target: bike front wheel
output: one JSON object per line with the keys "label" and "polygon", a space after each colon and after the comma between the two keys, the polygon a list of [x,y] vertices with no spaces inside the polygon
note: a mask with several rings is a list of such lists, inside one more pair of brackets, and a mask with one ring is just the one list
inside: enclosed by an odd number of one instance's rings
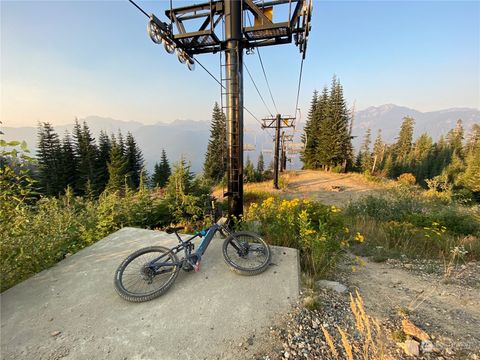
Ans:
{"label": "bike front wheel", "polygon": [[124,299],[133,302],[143,302],[151,300],[165,293],[173,284],[179,272],[178,258],[167,248],[159,246],[153,246],[138,250],[130,255],[121,263],[116,272],[114,280],[115,289],[120,296]]}
{"label": "bike front wheel", "polygon": [[271,257],[271,251],[269,245],[259,236],[252,232],[243,231],[234,233],[227,237],[223,244],[223,253],[225,261],[231,270],[242,275],[255,275],[261,273],[266,270],[270,263]]}

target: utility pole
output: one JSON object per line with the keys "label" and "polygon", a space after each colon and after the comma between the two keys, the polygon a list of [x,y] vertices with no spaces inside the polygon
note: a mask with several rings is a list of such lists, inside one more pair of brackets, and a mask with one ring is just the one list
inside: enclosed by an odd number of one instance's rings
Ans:
{"label": "utility pole", "polygon": [[[258,2],[251,0],[212,0],[202,3],[173,8],[170,0],[170,9],[164,12],[170,23],[163,22],[154,15],[149,15],[132,0],[128,0],[149,18],[148,31],[151,39],[157,44],[163,44],[167,52],[171,54],[175,52],[179,61],[193,71],[196,62],[213,77],[215,77],[193,56],[198,54],[215,53],[225,53],[225,78],[218,82],[222,85],[222,94],[226,96],[227,142],[228,147],[227,166],[228,189],[224,196],[228,196],[229,215],[237,217],[243,213],[243,49],[291,43],[293,41],[298,46],[304,60],[306,52],[308,36],[311,26],[312,0],[274,0]],[[285,21],[273,21],[273,10],[288,5],[288,12]],[[224,19],[223,39],[219,34],[217,26]],[[247,19],[252,14],[254,18],[254,24],[247,25]],[[277,173],[278,171],[278,146],[277,148]],[[198,30],[189,30],[193,27]]]}
{"label": "utility pole", "polygon": [[283,163],[286,159],[286,155],[284,155],[284,143],[282,140],[282,158],[281,160],[282,164],[280,164],[280,150],[281,137],[280,133],[282,128],[293,128],[294,126],[295,117],[289,116],[284,116],[283,118],[281,114],[278,114],[274,117],[264,118],[262,128],[275,128],[275,137],[274,160],[274,176],[273,183],[275,189],[279,189],[279,183],[278,185],[279,175],[279,166],[283,167]]}

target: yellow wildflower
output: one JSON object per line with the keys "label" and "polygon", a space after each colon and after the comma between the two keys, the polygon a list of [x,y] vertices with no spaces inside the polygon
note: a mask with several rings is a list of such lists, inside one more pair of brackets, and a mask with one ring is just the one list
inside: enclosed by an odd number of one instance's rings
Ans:
{"label": "yellow wildflower", "polygon": [[359,232],[357,232],[355,238],[355,240],[361,243],[363,243],[365,239],[363,235]]}

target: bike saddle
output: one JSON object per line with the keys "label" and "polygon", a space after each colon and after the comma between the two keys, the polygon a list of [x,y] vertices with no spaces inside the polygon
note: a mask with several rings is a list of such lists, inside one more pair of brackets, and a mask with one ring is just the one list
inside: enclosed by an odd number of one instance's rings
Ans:
{"label": "bike saddle", "polygon": [[169,227],[165,229],[165,231],[167,234],[171,234],[180,230],[184,229],[184,227],[182,226],[178,227]]}

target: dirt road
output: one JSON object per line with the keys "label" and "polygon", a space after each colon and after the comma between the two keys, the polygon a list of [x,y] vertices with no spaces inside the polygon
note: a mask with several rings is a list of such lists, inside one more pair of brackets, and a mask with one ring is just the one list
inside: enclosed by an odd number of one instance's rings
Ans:
{"label": "dirt road", "polygon": [[[290,171],[282,175],[281,182],[281,190],[274,190],[272,180],[260,183],[247,183],[244,187],[244,191],[257,191],[268,192],[289,198],[314,198],[326,204],[331,205],[343,206],[350,201],[369,194],[380,192],[387,187],[386,185],[367,181],[362,175],[353,173],[344,174],[332,173],[321,171],[305,170],[299,171]],[[222,198],[222,189],[218,189],[213,193],[216,198]]]}

